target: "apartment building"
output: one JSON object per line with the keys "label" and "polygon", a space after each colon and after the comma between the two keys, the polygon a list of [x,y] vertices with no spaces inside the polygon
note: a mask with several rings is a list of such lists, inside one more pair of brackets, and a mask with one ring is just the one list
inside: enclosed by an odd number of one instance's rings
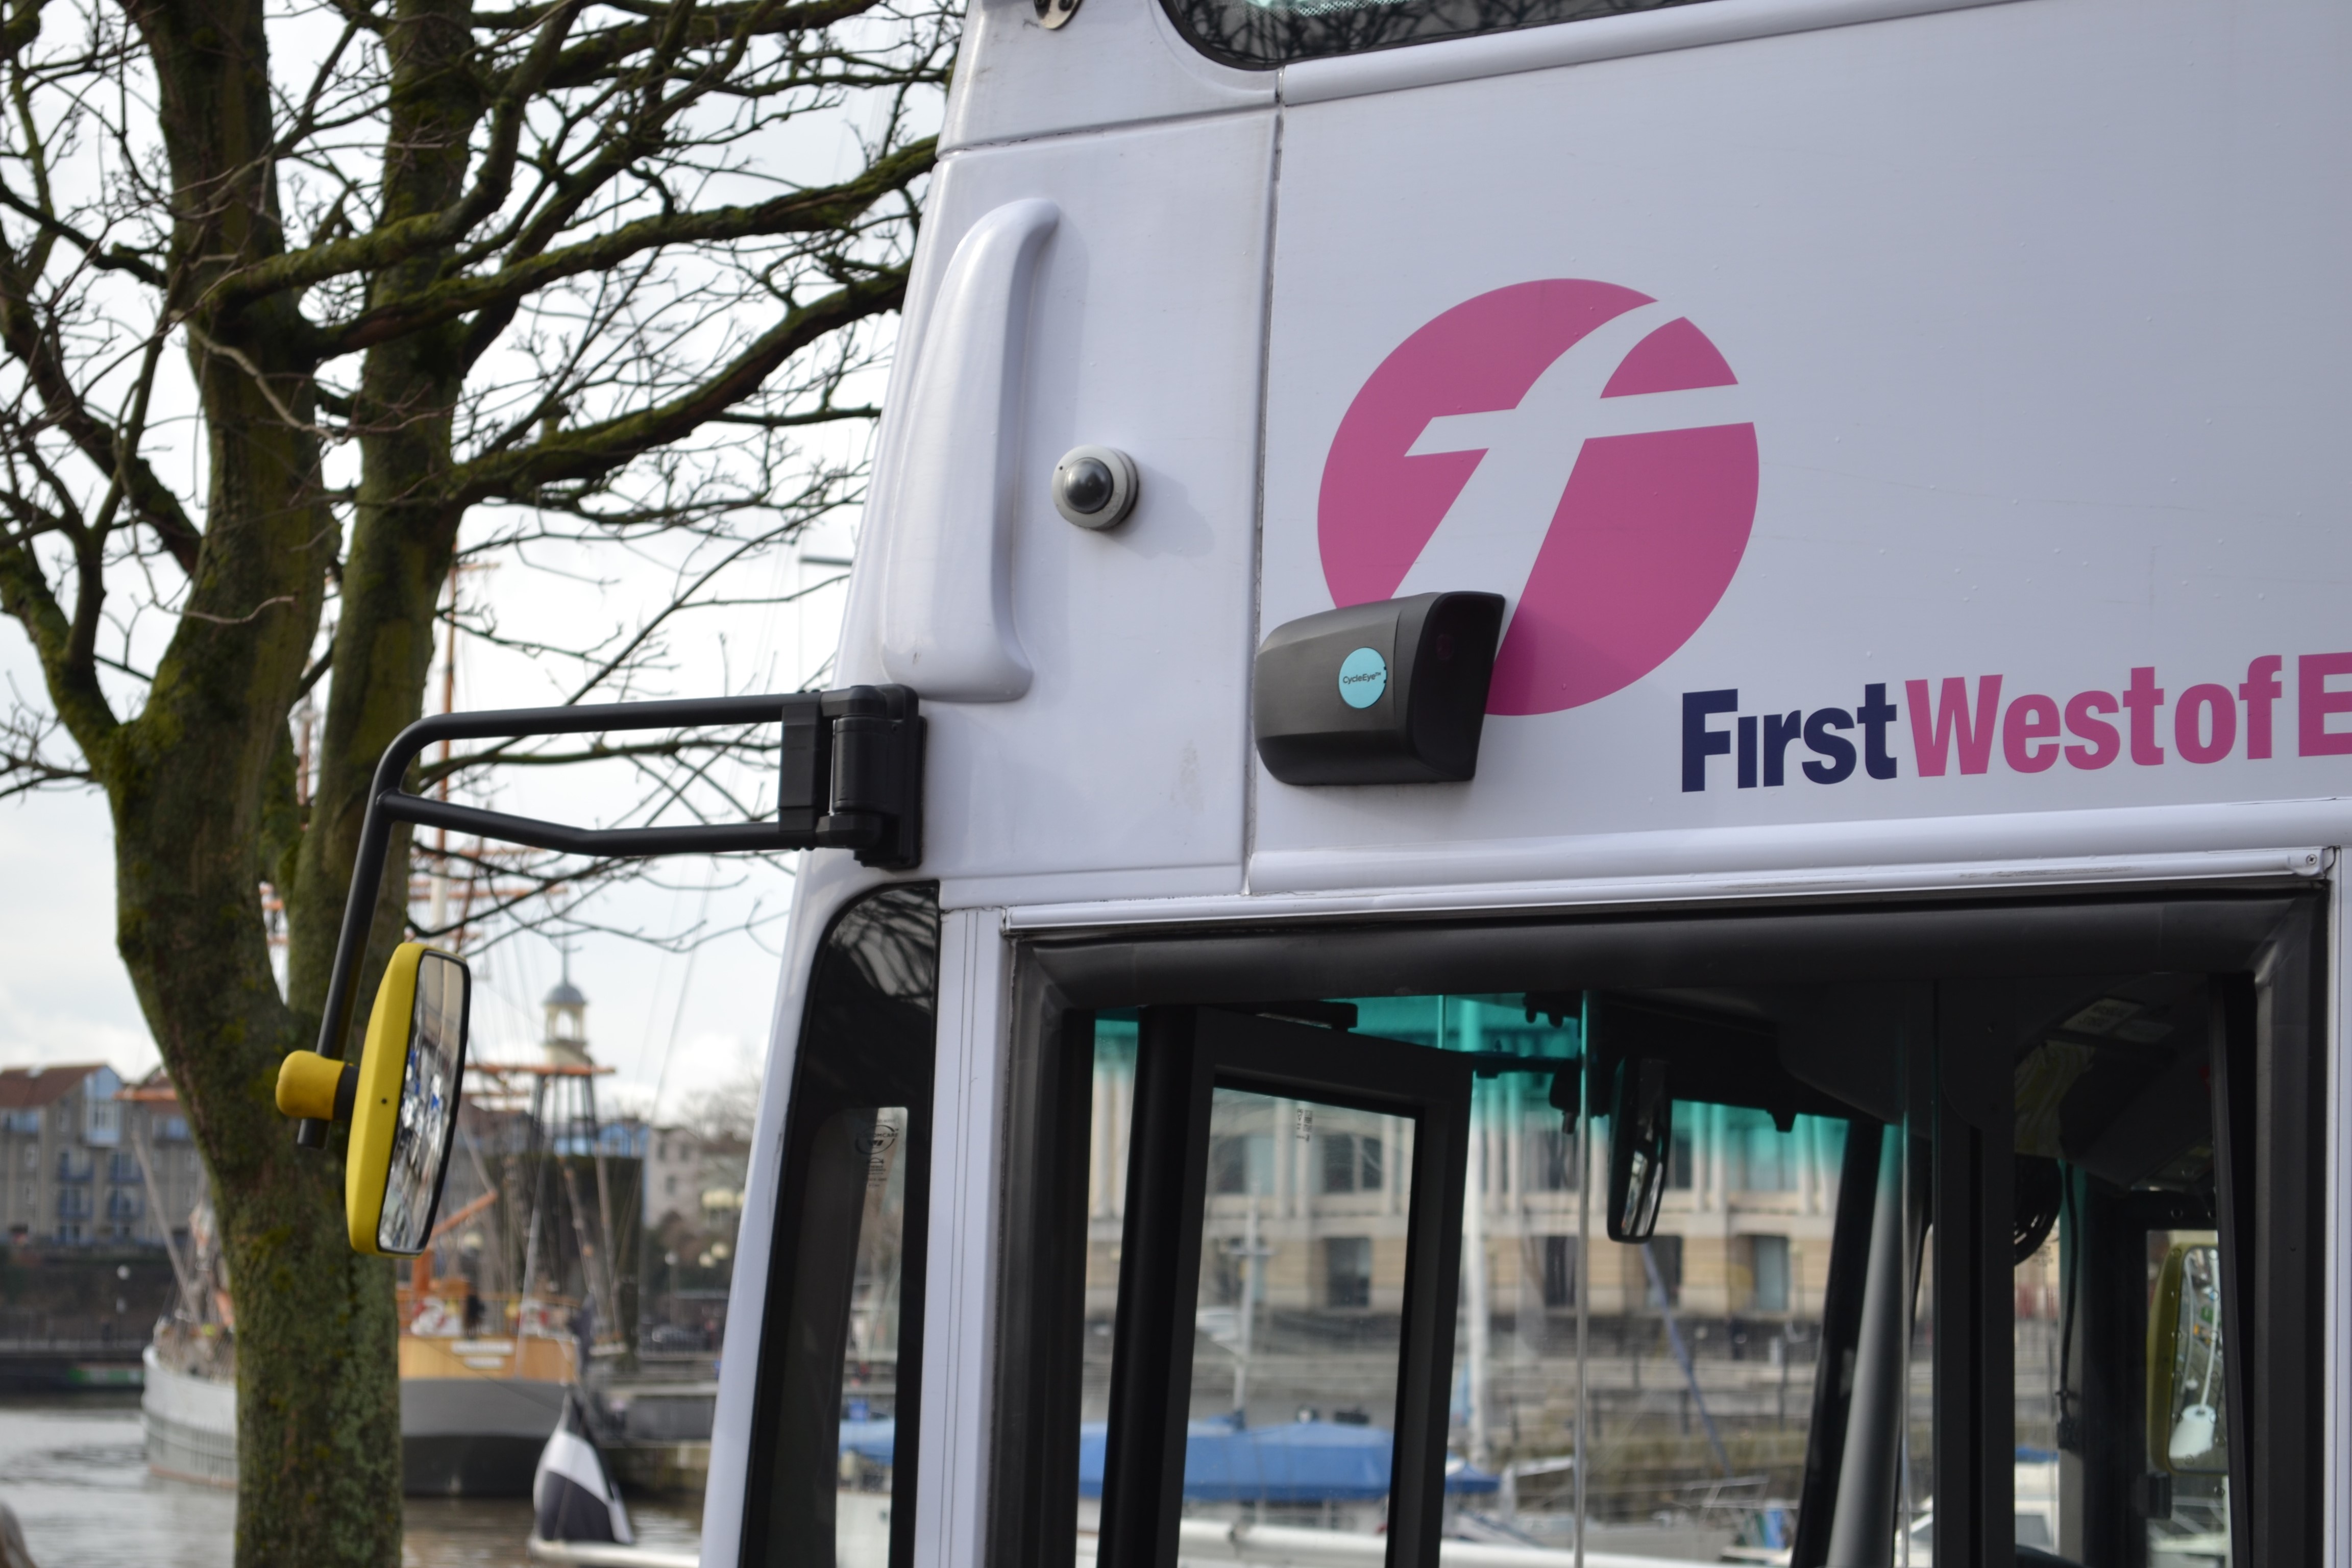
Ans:
{"label": "apartment building", "polygon": [[0,1069],[0,1210],[11,1240],[73,1244],[128,1238],[142,1213],[135,1166],[117,1164],[123,1151],[120,1076],[104,1064],[71,1064]]}
{"label": "apartment building", "polygon": [[205,1174],[174,1092],[160,1068],[131,1087],[105,1064],[86,1063],[0,1069],[0,1227],[13,1242],[51,1245],[159,1245],[185,1232],[190,1212],[205,1193]]}
{"label": "apartment building", "polygon": [[195,1144],[175,1088],[160,1067],[121,1091],[123,1147],[131,1173],[138,1182],[145,1207],[133,1223],[131,1239],[143,1244],[184,1243],[193,1211],[208,1197],[208,1173]]}

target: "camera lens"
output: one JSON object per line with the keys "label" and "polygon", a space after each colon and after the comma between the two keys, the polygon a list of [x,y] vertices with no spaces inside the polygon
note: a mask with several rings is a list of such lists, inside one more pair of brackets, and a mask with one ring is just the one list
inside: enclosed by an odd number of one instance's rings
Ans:
{"label": "camera lens", "polygon": [[1088,457],[1070,464],[1065,468],[1062,483],[1063,495],[1069,507],[1080,512],[1090,514],[1099,511],[1111,501],[1115,486],[1114,478],[1108,465],[1099,459]]}

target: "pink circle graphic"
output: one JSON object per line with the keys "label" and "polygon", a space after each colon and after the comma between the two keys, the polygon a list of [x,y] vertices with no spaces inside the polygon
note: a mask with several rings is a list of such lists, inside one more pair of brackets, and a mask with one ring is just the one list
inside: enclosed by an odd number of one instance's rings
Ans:
{"label": "pink circle graphic", "polygon": [[[1516,523],[1530,540],[1540,517],[1450,516],[1482,465],[1499,458],[1508,425],[1461,420],[1450,440],[1439,422],[1458,416],[1518,416],[1525,450],[1513,455],[1552,511],[1524,583],[1418,582],[1411,589],[1481,589],[1517,595],[1497,658],[1487,710],[1510,716],[1555,712],[1600,700],[1648,674],[1678,649],[1709,616],[1737,572],[1750,533],[1758,498],[1759,458],[1752,422],[1711,421],[1702,402],[1648,396],[1738,384],[1717,347],[1687,318],[1664,321],[1622,347],[1622,327],[1583,356],[1563,357],[1602,327],[1655,302],[1631,289],[1584,279],[1552,279],[1507,286],[1454,306],[1411,334],[1371,374],[1343,417],[1326,460],[1318,500],[1318,539],[1328,585],[1340,606],[1394,597],[1441,528],[1475,531]],[[1576,419],[1589,410],[1593,433],[1579,436]],[[1549,377],[1556,363],[1585,382]],[[1529,396],[1539,382],[1569,390]],[[1557,493],[1540,475],[1559,472]],[[1580,404],[1577,386],[1599,384]]]}

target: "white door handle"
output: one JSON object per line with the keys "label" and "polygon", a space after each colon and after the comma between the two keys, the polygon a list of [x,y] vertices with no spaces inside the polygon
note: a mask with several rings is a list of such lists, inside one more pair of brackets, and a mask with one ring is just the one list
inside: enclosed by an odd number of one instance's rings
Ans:
{"label": "white door handle", "polygon": [[916,688],[925,701],[1010,701],[1025,694],[1034,676],[1015,631],[1011,601],[1011,555],[1019,494],[1017,469],[1032,294],[1041,253],[1058,222],[1058,208],[1047,199],[1027,199],[1001,205],[985,214],[960,241],[934,300],[897,437],[887,503],[888,540],[880,620],[882,662],[890,679]]}

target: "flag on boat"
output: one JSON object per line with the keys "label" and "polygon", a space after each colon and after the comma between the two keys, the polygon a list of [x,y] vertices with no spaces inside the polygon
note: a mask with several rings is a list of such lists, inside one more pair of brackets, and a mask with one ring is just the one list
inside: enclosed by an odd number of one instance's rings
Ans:
{"label": "flag on boat", "polygon": [[541,1541],[633,1543],[633,1533],[624,1504],[594,1443],[575,1394],[567,1392],[562,1417],[543,1447],[534,1478],[535,1533]]}

